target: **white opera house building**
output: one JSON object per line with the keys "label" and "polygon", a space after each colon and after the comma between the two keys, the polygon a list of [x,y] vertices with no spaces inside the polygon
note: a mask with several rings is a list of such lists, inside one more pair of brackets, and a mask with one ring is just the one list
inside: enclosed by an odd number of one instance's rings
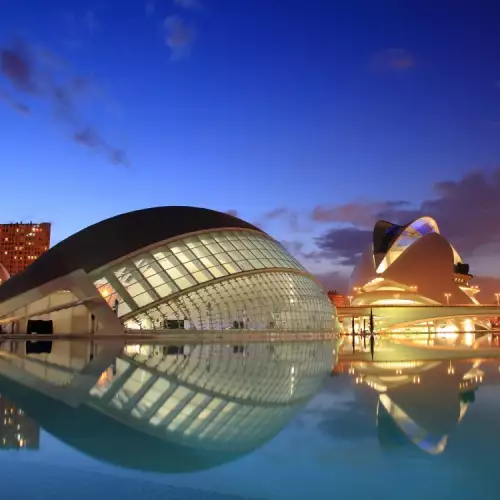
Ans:
{"label": "white opera house building", "polygon": [[[498,314],[498,307],[481,306],[476,298],[479,288],[471,283],[473,277],[470,273],[468,264],[464,264],[456,249],[441,235],[436,221],[429,217],[423,217],[405,225],[399,225],[380,220],[375,224],[372,242],[364,252],[350,279],[349,294],[353,311],[358,308],[366,314],[372,310],[378,330],[404,337],[423,339],[427,342],[464,343],[470,345],[491,328],[489,318]],[[344,316],[344,327],[348,331],[352,319]],[[357,319],[355,328],[361,328],[362,322]]]}

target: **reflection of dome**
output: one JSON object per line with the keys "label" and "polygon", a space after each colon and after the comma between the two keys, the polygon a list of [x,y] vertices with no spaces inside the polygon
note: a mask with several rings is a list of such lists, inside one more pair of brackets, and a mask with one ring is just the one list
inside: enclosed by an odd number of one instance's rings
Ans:
{"label": "reflection of dome", "polygon": [[[19,317],[15,309],[26,306],[38,311],[50,310],[43,320],[53,320],[54,332],[59,333],[69,323],[82,325],[82,333],[88,333],[91,311],[97,320],[97,328],[116,332],[124,329],[162,330],[166,329],[221,330],[230,328],[260,330],[333,331],[336,327],[334,312],[327,296],[307,271],[275,240],[251,224],[230,215],[206,209],[189,207],[159,207],[127,213],[99,222],[69,237],[46,252],[23,272],[5,282],[0,288],[0,317]],[[68,318],[83,301],[87,311],[77,311],[82,320],[76,322]],[[62,304],[69,308],[65,315],[51,311],[56,306],[63,310]],[[24,334],[26,326],[22,323],[16,331]]]}
{"label": "reflection of dome", "polygon": [[[98,459],[126,467],[152,471],[179,472],[210,468],[243,455],[260,446],[279,432],[300,407],[316,393],[332,365],[333,355],[332,342],[296,342],[288,344],[258,344],[187,346],[128,346],[104,372],[76,409],[34,390],[24,388],[6,379],[0,380],[0,392],[8,396],[47,431],[68,444]],[[52,371],[51,380],[59,386],[56,370],[61,370],[61,380],[67,380],[67,371],[60,354],[58,360],[53,353],[47,355],[35,355],[30,358],[47,365]],[[66,365],[75,364],[67,360]]]}

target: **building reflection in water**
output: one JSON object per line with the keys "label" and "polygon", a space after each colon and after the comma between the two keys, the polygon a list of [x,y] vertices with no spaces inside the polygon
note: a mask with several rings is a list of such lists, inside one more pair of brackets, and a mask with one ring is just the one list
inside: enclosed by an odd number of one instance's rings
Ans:
{"label": "building reflection in water", "polygon": [[64,442],[95,458],[129,468],[165,472],[183,472],[207,469],[235,459],[261,446],[277,434],[300,408],[317,393],[331,368],[334,357],[333,344],[329,341],[310,342],[185,345],[123,345],[110,357],[112,349],[93,346],[90,357],[88,345],[55,342],[50,352],[32,354],[19,347],[0,352],[0,391],[15,401],[47,431]]}
{"label": "building reflection in water", "polygon": [[[389,362],[383,363],[352,363],[347,370],[358,386],[367,386],[378,394],[376,412],[378,436],[381,447],[387,450],[393,450],[404,447],[412,446],[430,455],[438,455],[445,451],[450,435],[465,416],[469,407],[475,400],[475,395],[485,376],[485,372],[480,367],[481,361],[468,361],[450,362],[434,361],[430,362],[422,361]],[[495,363],[495,369],[490,369],[493,378],[498,379],[498,371]]]}
{"label": "building reflection in water", "polygon": [[0,449],[35,450],[39,450],[39,426],[33,419],[26,415],[24,411],[12,403],[4,397],[0,395]]}

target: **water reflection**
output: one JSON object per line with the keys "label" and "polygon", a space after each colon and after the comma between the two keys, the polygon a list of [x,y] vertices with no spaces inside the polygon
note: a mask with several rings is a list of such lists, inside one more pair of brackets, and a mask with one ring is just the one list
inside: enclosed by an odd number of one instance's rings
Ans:
{"label": "water reflection", "polygon": [[385,451],[392,451],[410,446],[432,455],[439,455],[446,450],[450,435],[466,416],[468,409],[476,400],[476,394],[485,380],[492,384],[498,384],[500,380],[498,360],[466,360],[464,361],[424,361],[369,363],[361,362],[339,367],[338,371],[345,372],[352,376],[359,391],[364,386],[379,397],[372,411],[376,414],[377,434],[380,445]]}
{"label": "water reflection", "polygon": [[25,414],[23,410],[4,397],[0,395],[0,450],[35,450],[39,449],[39,425],[35,421]]}
{"label": "water reflection", "polygon": [[293,416],[320,388],[325,377],[331,370],[334,353],[332,343],[327,341],[310,342],[186,345],[120,345],[112,343],[93,345],[87,343],[57,341],[33,348],[25,343],[4,342],[0,351],[0,392],[13,400],[45,430],[65,443],[97,459],[129,468],[162,472],[184,472],[206,469],[234,460],[263,445],[279,432]]}

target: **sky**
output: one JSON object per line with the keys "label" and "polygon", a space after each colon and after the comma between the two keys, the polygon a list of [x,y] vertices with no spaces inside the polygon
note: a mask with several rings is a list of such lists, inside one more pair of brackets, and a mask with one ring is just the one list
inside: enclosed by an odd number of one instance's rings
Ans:
{"label": "sky", "polygon": [[0,0],[0,171],[2,175],[2,221],[50,221],[53,225],[53,244],[99,220],[131,210],[162,205],[193,205],[228,211],[259,226],[286,245],[327,287],[344,288],[352,266],[370,239],[374,222],[380,218],[403,224],[422,214],[435,217],[442,232],[492,291],[500,274],[500,196],[500,4],[492,1],[362,0],[339,1],[323,0],[103,0]]}

